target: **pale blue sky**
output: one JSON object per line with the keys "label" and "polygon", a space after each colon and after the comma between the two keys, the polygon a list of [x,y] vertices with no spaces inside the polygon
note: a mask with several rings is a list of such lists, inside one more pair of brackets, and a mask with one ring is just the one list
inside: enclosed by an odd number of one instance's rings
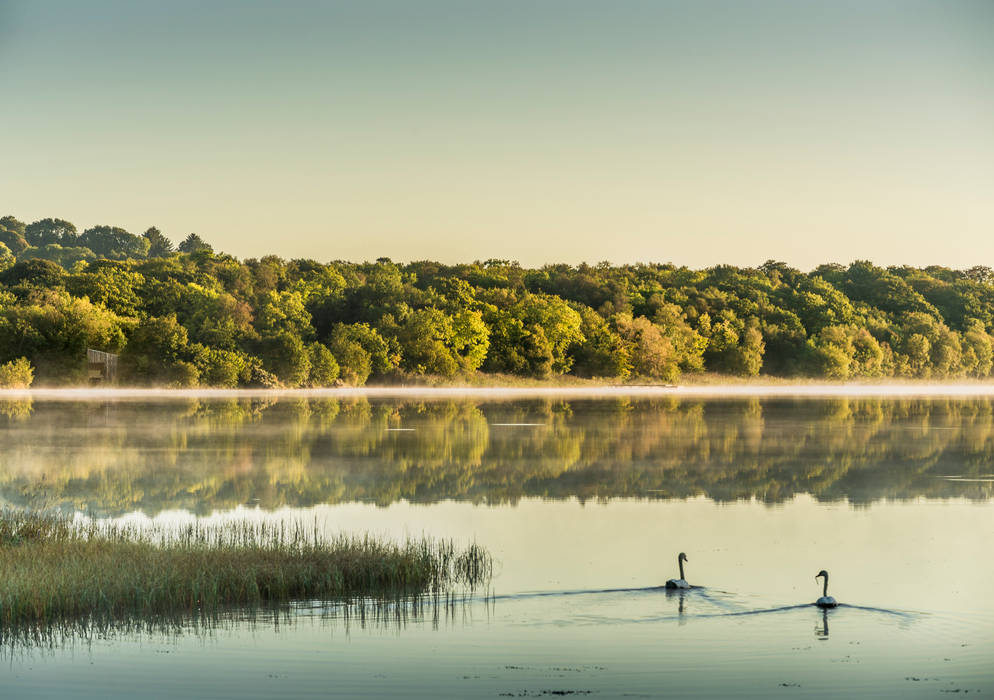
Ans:
{"label": "pale blue sky", "polygon": [[994,1],[763,1],[639,2],[537,1],[187,2],[0,0],[0,86],[6,102],[0,118],[0,211],[29,221],[47,216],[67,218],[81,228],[104,222],[139,232],[154,224],[176,241],[192,230],[239,257],[276,253],[288,257],[463,261],[501,256],[533,265],[556,261],[670,261],[695,267],[724,262],[753,266],[773,257],[807,269],[821,262],[870,258],[881,264],[994,265]]}

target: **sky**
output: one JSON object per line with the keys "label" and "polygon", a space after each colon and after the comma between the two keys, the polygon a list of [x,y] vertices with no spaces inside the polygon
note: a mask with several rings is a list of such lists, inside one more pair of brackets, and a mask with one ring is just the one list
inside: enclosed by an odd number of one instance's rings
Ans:
{"label": "sky", "polygon": [[667,262],[699,268],[716,264],[756,265],[773,258],[807,270],[821,263],[869,259],[879,264],[994,265],[994,3],[989,0],[882,1],[716,0],[673,2],[562,0],[369,0],[338,2],[0,0],[0,212],[29,221],[51,216],[71,220],[80,229],[108,223],[139,233],[154,225],[176,242],[192,231],[238,258],[275,254],[288,258],[464,262],[502,257],[530,266],[556,262]]}

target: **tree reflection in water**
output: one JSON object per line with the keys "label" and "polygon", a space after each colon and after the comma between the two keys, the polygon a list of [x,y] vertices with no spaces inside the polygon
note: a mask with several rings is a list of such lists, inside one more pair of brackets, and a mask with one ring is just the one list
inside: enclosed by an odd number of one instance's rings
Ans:
{"label": "tree reflection in water", "polygon": [[425,504],[449,498],[487,504],[514,503],[522,497],[592,500],[619,498],[671,499],[704,495],[721,503],[750,498],[774,505],[805,493],[826,501],[845,500],[858,507],[880,499],[957,498],[984,500],[992,498],[991,463],[994,456],[994,410],[986,399],[652,399],[533,400],[492,402],[473,400],[242,399],[79,402],[6,400],[0,404],[0,496],[17,505],[85,511],[95,515],[116,515],[139,509],[151,515],[170,508],[202,514],[252,503],[267,509],[353,502],[389,504],[402,499]]}

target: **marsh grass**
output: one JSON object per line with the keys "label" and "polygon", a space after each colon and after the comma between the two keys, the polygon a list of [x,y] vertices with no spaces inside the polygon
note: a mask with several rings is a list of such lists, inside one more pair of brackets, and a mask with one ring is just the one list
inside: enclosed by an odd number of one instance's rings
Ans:
{"label": "marsh grass", "polygon": [[235,606],[263,606],[298,600],[386,599],[421,594],[438,594],[460,585],[471,588],[484,584],[492,573],[491,557],[476,544],[458,550],[451,541],[423,538],[399,544],[367,537],[323,537],[315,525],[236,522],[214,526],[190,525],[179,530],[77,521],[60,515],[0,510],[0,626],[48,624],[83,619],[92,621],[212,615]]}

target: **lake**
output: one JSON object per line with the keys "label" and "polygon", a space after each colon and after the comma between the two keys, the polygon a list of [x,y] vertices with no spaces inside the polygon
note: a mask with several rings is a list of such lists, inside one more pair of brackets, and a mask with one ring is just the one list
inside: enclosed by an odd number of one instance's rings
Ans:
{"label": "lake", "polygon": [[[603,396],[581,393],[326,392],[322,394],[7,394],[0,398],[0,497],[10,507],[52,509],[85,517],[180,527],[196,519],[306,520],[329,532],[368,532],[393,538],[426,534],[487,546],[498,564],[489,589],[428,600],[347,605],[309,601],[276,610],[232,611],[217,620],[23,635],[3,630],[3,697],[440,697],[771,697],[940,697],[994,691],[994,399],[981,395],[754,395],[739,389],[734,396],[612,391]],[[830,572],[829,592],[843,604],[826,612],[815,607],[822,568]],[[686,577],[695,588],[674,592],[660,586],[677,575],[677,553],[687,553]]]}

